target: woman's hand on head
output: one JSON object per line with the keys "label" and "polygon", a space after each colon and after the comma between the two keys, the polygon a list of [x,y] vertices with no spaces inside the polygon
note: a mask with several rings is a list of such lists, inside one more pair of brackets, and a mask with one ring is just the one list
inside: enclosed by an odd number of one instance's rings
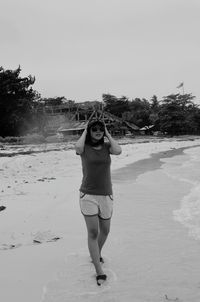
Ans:
{"label": "woman's hand on head", "polygon": [[105,122],[104,121],[105,134],[106,138],[107,137],[111,134],[108,132],[108,130],[106,126]]}

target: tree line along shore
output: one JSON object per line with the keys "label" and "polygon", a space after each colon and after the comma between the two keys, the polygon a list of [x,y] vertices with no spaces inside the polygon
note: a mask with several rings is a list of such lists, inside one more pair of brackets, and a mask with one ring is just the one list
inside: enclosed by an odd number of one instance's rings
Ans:
{"label": "tree line along shore", "polygon": [[77,129],[81,131],[84,125],[93,112],[102,112],[107,119],[108,123],[108,128],[114,135],[119,136],[147,134],[151,135],[155,134],[171,136],[180,135],[200,135],[200,109],[198,104],[194,103],[195,97],[190,93],[173,93],[160,99],[155,94],[148,100],[144,98],[129,98],[125,96],[117,97],[111,94],[102,94],[102,100],[78,103],[74,100],[68,99],[64,96],[48,98],[43,98],[38,91],[34,90],[35,77],[30,75],[26,77],[20,77],[21,68],[20,66],[15,70],[5,70],[2,66],[0,69],[0,142],[7,142],[14,143],[17,141],[23,141],[24,136],[28,140],[32,141],[43,142],[45,138],[56,135],[61,127],[64,129]]}

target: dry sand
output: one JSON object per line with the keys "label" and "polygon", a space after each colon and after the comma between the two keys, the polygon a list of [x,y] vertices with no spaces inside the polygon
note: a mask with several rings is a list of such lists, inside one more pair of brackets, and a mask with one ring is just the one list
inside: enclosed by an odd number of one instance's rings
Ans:
{"label": "dry sand", "polygon": [[173,211],[178,208],[182,198],[190,189],[190,185],[178,180],[170,178],[165,172],[160,158],[180,155],[184,157],[183,148],[200,144],[200,140],[176,141],[165,141],[161,142],[143,143],[132,145],[123,145],[123,154],[117,157],[113,157],[113,184],[115,203],[111,232],[104,250],[105,262],[104,266],[109,278],[107,283],[100,288],[95,285],[94,270],[89,258],[86,243],[86,231],[83,219],[80,213],[78,202],[78,190],[81,179],[80,159],[74,154],[74,150],[58,151],[28,155],[19,155],[11,158],[5,157],[0,159],[1,179],[1,195],[0,204],[7,208],[0,212],[0,301],[41,302],[89,301],[114,302],[158,302],[168,301],[187,302],[200,302],[199,254],[200,250],[199,242],[188,236],[188,231],[173,219]]}

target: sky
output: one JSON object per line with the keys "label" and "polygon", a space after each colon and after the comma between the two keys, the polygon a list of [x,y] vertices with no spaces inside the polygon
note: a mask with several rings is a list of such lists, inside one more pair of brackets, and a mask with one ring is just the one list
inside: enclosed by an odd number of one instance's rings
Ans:
{"label": "sky", "polygon": [[22,77],[30,74],[36,78],[33,88],[39,92],[42,97],[58,97],[63,96],[77,102],[92,101],[96,100],[101,101],[103,93],[109,93],[118,97],[125,96],[132,100],[137,97],[150,99],[154,94],[161,98],[172,93],[181,93],[183,89],[176,89],[180,83],[184,81],[184,92],[193,94],[200,105],[200,36],[199,32],[200,24],[200,0],[33,0],[0,0],[0,65],[5,69],[16,69],[20,64]]}

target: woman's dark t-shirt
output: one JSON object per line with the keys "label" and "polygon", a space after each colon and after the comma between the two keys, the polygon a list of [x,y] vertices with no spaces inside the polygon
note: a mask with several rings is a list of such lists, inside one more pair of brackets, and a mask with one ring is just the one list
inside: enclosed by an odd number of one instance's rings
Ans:
{"label": "woman's dark t-shirt", "polygon": [[111,174],[110,170],[111,160],[109,148],[110,148],[110,144],[105,142],[99,150],[93,148],[89,145],[85,143],[84,151],[81,155],[83,176],[80,191],[86,194],[95,195],[112,195],[112,191]]}

